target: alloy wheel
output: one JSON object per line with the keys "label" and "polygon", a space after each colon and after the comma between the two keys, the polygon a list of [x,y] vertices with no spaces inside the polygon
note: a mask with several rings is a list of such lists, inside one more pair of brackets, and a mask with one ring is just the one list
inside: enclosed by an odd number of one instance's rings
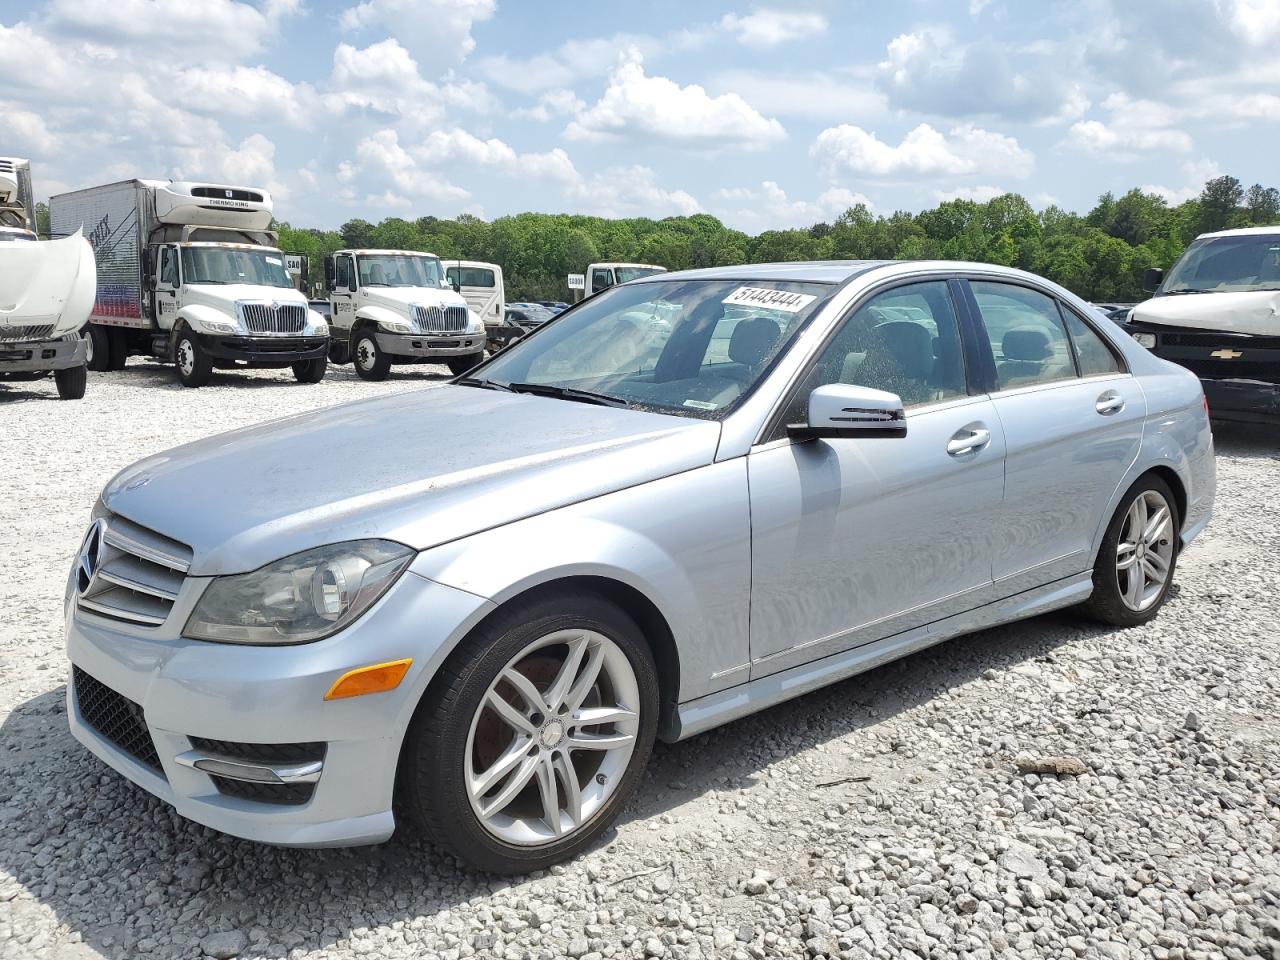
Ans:
{"label": "alloy wheel", "polygon": [[466,745],[465,783],[472,810],[487,833],[509,844],[531,846],[559,841],[582,829],[607,802],[621,782],[635,748],[639,729],[640,692],[635,672],[621,647],[603,634],[587,630],[560,630],[538,638],[508,662],[490,686],[471,722]]}
{"label": "alloy wheel", "polygon": [[1127,607],[1136,612],[1144,611],[1157,602],[1165,589],[1172,568],[1174,548],[1173,514],[1165,497],[1155,490],[1146,490],[1135,499],[1127,512],[1116,549],[1116,573],[1120,596]]}

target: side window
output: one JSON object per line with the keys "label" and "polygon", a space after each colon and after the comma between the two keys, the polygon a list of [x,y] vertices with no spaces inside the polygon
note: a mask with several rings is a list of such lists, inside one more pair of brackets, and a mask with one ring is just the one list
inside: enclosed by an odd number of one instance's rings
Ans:
{"label": "side window", "polygon": [[159,277],[160,282],[175,288],[178,284],[178,272],[176,250],[172,247],[166,246],[161,248],[161,263]]}
{"label": "side window", "polygon": [[973,280],[970,285],[981,314],[982,325],[989,340],[995,361],[998,390],[1002,390],[1072,379],[1077,375],[1067,334],[1055,300],[1044,294],[1017,285]]}
{"label": "side window", "polygon": [[898,394],[907,408],[966,394],[965,375],[958,321],[945,280],[900,286],[874,297],[850,315],[820,357],[806,392],[817,386],[840,383],[862,386]]}
{"label": "side window", "polygon": [[451,267],[446,269],[446,279],[449,285],[459,284],[459,270],[455,267]]}
{"label": "side window", "polygon": [[1060,305],[1070,338],[1074,347],[1081,376],[1085,377],[1103,375],[1122,372],[1122,367],[1113,350],[1106,342],[1102,336],[1095,331],[1081,318],[1065,306]]}
{"label": "side window", "polygon": [[349,289],[353,287],[352,281],[351,258],[348,256],[338,256],[336,264],[336,286]]}
{"label": "side window", "polygon": [[592,275],[592,292],[598,292],[607,288],[613,284],[610,270],[606,269],[596,269]]}

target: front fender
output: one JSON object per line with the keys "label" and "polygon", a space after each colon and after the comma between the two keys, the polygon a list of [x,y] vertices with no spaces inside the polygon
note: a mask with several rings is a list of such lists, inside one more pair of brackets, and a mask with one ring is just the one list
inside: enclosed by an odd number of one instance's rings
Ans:
{"label": "front fender", "polygon": [[404,324],[409,322],[407,317],[388,308],[376,305],[367,305],[359,308],[355,314],[355,319],[352,325],[353,329],[363,321],[378,324],[388,322]]}
{"label": "front fender", "polygon": [[210,328],[209,324],[218,324],[224,327],[228,325],[238,329],[238,323],[235,317],[212,307],[201,304],[190,304],[182,307],[178,310],[173,326],[175,330],[179,323],[185,322],[194,333],[218,335],[226,335],[227,331],[223,329]]}

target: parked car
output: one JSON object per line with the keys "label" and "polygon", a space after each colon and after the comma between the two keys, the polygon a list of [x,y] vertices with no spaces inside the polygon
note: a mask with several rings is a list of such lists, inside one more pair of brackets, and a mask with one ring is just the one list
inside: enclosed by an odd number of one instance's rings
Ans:
{"label": "parked car", "polygon": [[553,312],[553,314],[557,314],[571,306],[567,302],[559,301],[538,301],[537,303]]}
{"label": "parked car", "polygon": [[523,338],[557,314],[538,302],[513,302],[505,305],[503,324],[489,327],[487,346],[491,353],[501,350]]}
{"label": "parked car", "polygon": [[1147,271],[1145,286],[1154,293],[1151,299],[1137,306],[1125,317],[1124,327],[1137,341],[1157,355],[1187,367],[1200,378],[1214,419],[1280,425],[1280,226],[1221,231],[1198,236],[1166,274],[1158,268]]}
{"label": "parked car", "polygon": [[1154,618],[1168,595],[1180,551],[1209,523],[1215,484],[1212,436],[1197,378],[1143,349],[1066,290],[1031,274],[982,264],[863,262],[737,266],[659,275],[605,291],[450,385],[298,415],[174,449],[126,468],[105,487],[67,584],[68,711],[74,736],[104,761],[193,820],[236,836],[292,846],[367,843],[388,839],[401,809],[443,849],[484,870],[511,873],[543,868],[587,849],[636,789],[655,738],[676,741],[966,632],[1072,605],[1106,623],[1129,627]]}

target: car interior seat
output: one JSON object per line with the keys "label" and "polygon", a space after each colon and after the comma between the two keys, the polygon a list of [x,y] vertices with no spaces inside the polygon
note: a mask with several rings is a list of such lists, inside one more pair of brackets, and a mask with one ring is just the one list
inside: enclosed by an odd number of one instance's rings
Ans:
{"label": "car interior seat", "polygon": [[997,365],[997,373],[1000,387],[1007,388],[1047,380],[1047,363],[1053,355],[1049,337],[1044,331],[1033,327],[1018,327],[1005,332],[1001,346],[1002,358]]}
{"label": "car interior seat", "polygon": [[930,382],[933,376],[935,364],[933,337],[927,327],[913,321],[894,320],[877,325],[873,330],[874,339],[855,375],[845,381],[898,394],[905,404],[925,402],[933,398],[936,392]]}
{"label": "car interior seat", "polygon": [[745,381],[771,353],[781,336],[781,327],[774,321],[766,317],[756,316],[745,318],[737,323],[731,335],[728,347],[729,360],[741,367],[735,371],[724,371],[732,377]]}

